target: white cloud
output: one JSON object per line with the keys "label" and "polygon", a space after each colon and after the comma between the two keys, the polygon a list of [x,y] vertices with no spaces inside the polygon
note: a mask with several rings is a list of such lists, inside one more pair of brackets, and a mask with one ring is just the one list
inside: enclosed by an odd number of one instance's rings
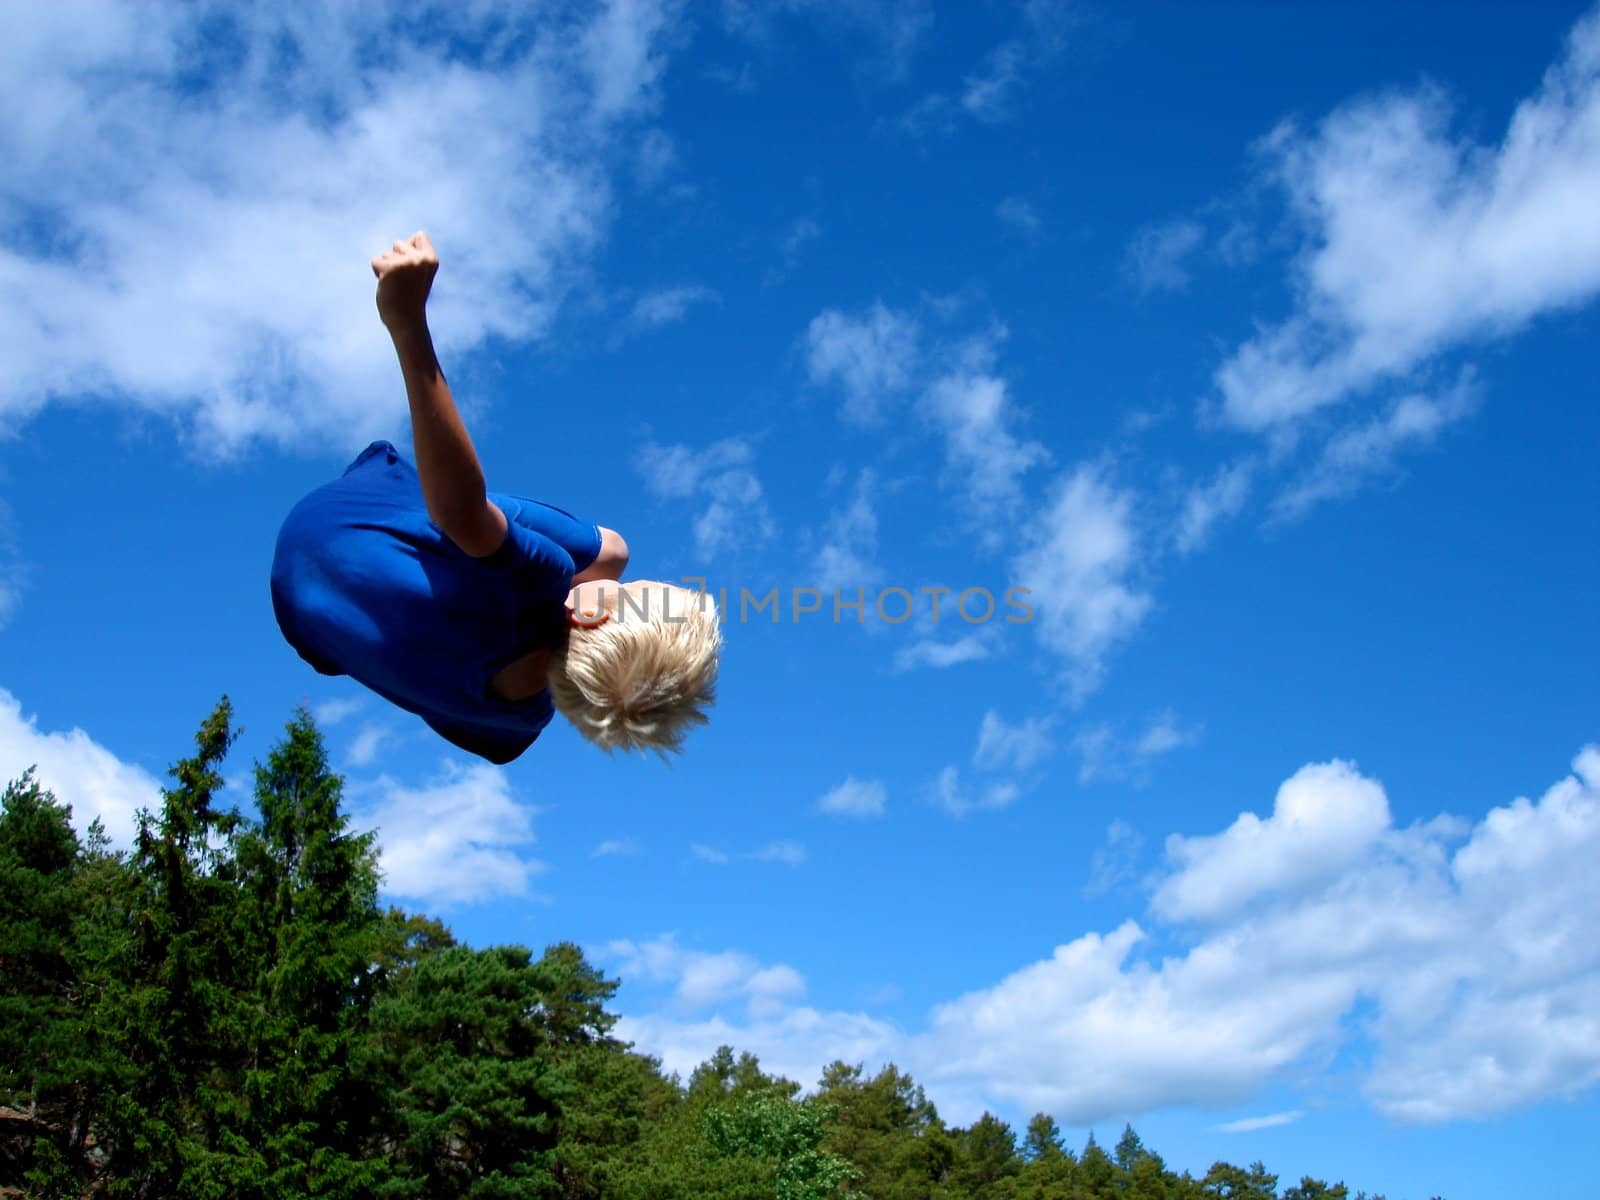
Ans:
{"label": "white cloud", "polygon": [[1047,507],[1023,523],[1024,550],[1012,563],[1015,584],[1029,588],[1035,615],[1032,625],[1044,645],[1065,660],[1068,685],[1079,698],[1099,684],[1106,655],[1138,626],[1151,607],[1151,598],[1132,581],[1142,549],[1133,522],[1134,495],[1110,485],[1097,467],[1081,465],[1058,481]]}
{"label": "white cloud", "polygon": [[603,957],[616,963],[619,975],[628,982],[671,983],[673,1003],[683,1011],[696,1012],[731,998],[745,999],[753,1016],[770,1012],[776,1003],[798,999],[805,992],[805,981],[798,971],[785,964],[764,965],[748,955],[732,951],[712,953],[681,947],[674,934],[664,934],[647,941],[618,940],[607,944],[601,951]]}
{"label": "white cloud", "polygon": [[1083,890],[1086,898],[1094,898],[1105,894],[1134,878],[1136,865],[1143,847],[1143,837],[1129,824],[1119,818],[1112,821],[1107,829],[1104,842],[1095,851],[1091,860],[1088,880]]}
{"label": "white cloud", "polygon": [[1053,720],[1048,717],[1027,718],[1015,724],[1008,724],[995,710],[989,710],[982,719],[973,764],[981,769],[1025,771],[1036,765],[1053,752],[1054,744],[1051,734]]}
{"label": "white cloud", "polygon": [[[16,10],[0,53],[0,106],[16,116],[0,129],[0,211],[12,233],[0,242],[0,347],[8,364],[0,405],[11,428],[50,402],[107,401],[172,418],[207,452],[229,454],[258,436],[297,446],[326,438],[353,447],[390,428],[405,412],[385,335],[374,314],[368,257],[425,222],[442,254],[432,322],[442,356],[460,356],[491,338],[538,338],[607,229],[611,204],[607,162],[653,104],[670,5],[616,0],[578,19],[506,5],[434,5],[423,19],[403,5],[116,8],[72,1]],[[241,57],[196,76],[193,46],[237,43]]]}
{"label": "white cloud", "polygon": [[730,856],[721,850],[703,843],[693,843],[690,847],[691,854],[700,861],[714,865],[725,865],[731,861]]}
{"label": "white cloud", "polygon": [[1177,749],[1192,745],[1198,740],[1198,730],[1181,726],[1172,710],[1167,710],[1155,716],[1133,745],[1134,753],[1144,759],[1165,754]]}
{"label": "white cloud", "polygon": [[682,320],[694,304],[714,302],[721,298],[714,289],[698,285],[682,285],[648,292],[636,300],[629,314],[628,323],[636,329],[651,330]]}
{"label": "white cloud", "polygon": [[1211,1131],[1225,1133],[1243,1133],[1284,1126],[1297,1121],[1303,1114],[1301,1110],[1293,1110],[1255,1117],[1244,1118],[1212,1126]]}
{"label": "white cloud", "polygon": [[9,505],[0,497],[0,630],[4,629],[19,609],[29,570],[16,553],[14,521]]}
{"label": "white cloud", "polygon": [[1029,240],[1036,238],[1042,232],[1043,222],[1035,206],[1022,197],[1012,196],[1003,199],[996,205],[995,215],[1003,225]]}
{"label": "white cloud", "polygon": [[871,469],[863,469],[858,475],[848,502],[831,513],[822,532],[822,540],[812,560],[813,585],[831,597],[836,589],[842,590],[848,600],[860,588],[868,598],[866,611],[871,612],[873,590],[883,575],[875,560],[878,543],[878,519],[873,503],[875,476]]}
{"label": "white cloud", "polygon": [[1170,836],[1166,856],[1179,868],[1155,891],[1151,907],[1166,920],[1209,921],[1230,917],[1266,896],[1287,898],[1334,878],[1364,853],[1391,826],[1387,800],[1380,785],[1362,776],[1348,763],[1337,761],[1304,767],[1278,789],[1272,816],[1264,820],[1246,811],[1225,833],[1209,837]]}
{"label": "white cloud", "polygon": [[1337,110],[1310,133],[1287,123],[1266,140],[1263,153],[1306,235],[1294,269],[1298,306],[1290,316],[1239,346],[1216,373],[1225,419],[1242,429],[1270,430],[1387,380],[1403,377],[1424,361],[1466,341],[1508,335],[1541,315],[1586,304],[1600,291],[1600,225],[1592,217],[1600,188],[1600,12],[1590,11],[1572,30],[1564,52],[1532,95],[1516,106],[1503,140],[1490,147],[1452,136],[1448,106],[1438,91],[1378,96]]}
{"label": "white cloud", "polygon": [[[1593,937],[1592,914],[1600,909],[1600,746],[1579,753],[1573,771],[1536,801],[1519,799],[1470,826],[1449,817],[1396,829],[1382,788],[1344,763],[1309,764],[1282,786],[1271,818],[1246,815],[1213,837],[1174,837],[1152,915],[1177,922],[1174,948],[1157,951],[1138,922],[1080,935],[996,983],[935,1007],[923,1029],[911,1033],[862,1013],[817,1010],[781,1000],[743,1023],[720,1014],[689,1021],[661,1012],[625,1016],[618,1032],[685,1074],[723,1043],[751,1049],[768,1068],[809,1084],[827,1061],[895,1062],[912,1072],[946,1113],[1007,1105],[1025,1112],[1046,1111],[1069,1124],[1099,1123],[1181,1105],[1213,1109],[1248,1101],[1268,1084],[1298,1084],[1322,1093],[1350,1078],[1333,1057],[1347,1046],[1364,1066],[1358,1084],[1379,1113],[1406,1123],[1472,1119],[1583,1094],[1600,1083],[1600,945]],[[739,999],[760,966],[749,960],[678,974],[698,997]],[[1240,1130],[1294,1119],[1279,1113],[1225,1125]]]}
{"label": "white cloud", "polygon": [[640,449],[635,462],[651,492],[664,499],[700,498],[705,505],[692,523],[697,554],[703,559],[713,559],[721,550],[753,547],[769,540],[777,532],[760,481],[753,468],[753,447],[745,438],[726,438],[699,450],[681,444],[667,445],[648,443]]}
{"label": "white cloud", "polygon": [[24,717],[19,699],[0,687],[0,787],[18,778],[31,766],[37,766],[36,778],[40,786],[53,792],[57,800],[72,807],[72,823],[82,836],[95,818],[100,819],[113,843],[122,849],[131,846],[136,827],[136,814],[141,807],[159,813],[162,803],[162,785],[142,767],[122,761],[78,726],[64,732],[43,732],[37,728],[37,717]]}
{"label": "white cloud", "polygon": [[1179,554],[1190,554],[1204,547],[1208,542],[1214,528],[1220,521],[1237,515],[1243,508],[1253,483],[1256,469],[1254,461],[1246,459],[1219,468],[1209,481],[1192,489],[1185,495],[1182,509],[1174,533],[1174,545]]}
{"label": "white cloud", "polygon": [[312,707],[312,715],[315,722],[319,727],[331,727],[339,724],[360,712],[367,705],[364,697],[357,696],[331,699],[320,703]]}
{"label": "white cloud", "polygon": [[947,642],[928,638],[920,639],[898,650],[894,660],[894,670],[905,671],[921,667],[941,669],[969,662],[980,661],[991,657],[993,650],[993,638],[980,632],[972,632]]}
{"label": "white cloud", "polygon": [[990,781],[980,784],[970,784],[962,779],[958,767],[951,765],[945,767],[935,779],[930,788],[930,797],[933,803],[952,817],[961,818],[975,812],[997,810],[1009,807],[1021,794],[1020,787],[1009,781]]}
{"label": "white cloud", "polygon": [[1067,36],[1076,18],[1073,5],[1065,0],[1029,0],[1021,6],[1022,27],[1015,36],[998,43],[984,57],[979,67],[964,77],[956,100],[941,94],[925,95],[902,120],[900,124],[915,136],[933,128],[948,134],[958,112],[985,124],[999,124],[1014,116],[1017,96],[1032,75],[1043,72],[1066,47]]}
{"label": "white cloud", "polygon": [[528,895],[530,880],[545,867],[520,851],[534,842],[531,807],[518,803],[503,769],[479,762],[464,766],[447,759],[436,777],[419,787],[406,787],[385,774],[370,782],[347,781],[355,827],[377,829],[385,890],[393,895],[440,906],[474,904],[498,898]]}
{"label": "white cloud", "polygon": [[630,837],[602,841],[591,853],[591,857],[626,856],[636,856],[642,852],[642,848],[636,839]]}
{"label": "white cloud", "polygon": [[807,247],[822,236],[822,228],[818,221],[810,217],[802,217],[795,220],[787,229],[780,240],[778,246],[780,261],[767,271],[763,279],[763,287],[771,287],[780,283],[798,267]]}
{"label": "white cloud", "polygon": [[864,316],[856,317],[834,309],[825,310],[810,322],[806,336],[807,370],[813,384],[840,386],[844,396],[843,417],[856,425],[873,425],[883,418],[892,402],[912,386],[920,361],[920,327],[914,319],[875,303]]}
{"label": "white cloud", "polygon": [[1412,393],[1393,401],[1382,415],[1346,428],[1329,439],[1300,478],[1273,501],[1272,514],[1279,519],[1295,519],[1320,502],[1350,495],[1372,478],[1393,471],[1395,456],[1404,448],[1431,444],[1445,428],[1473,413],[1478,397],[1470,373],[1465,373],[1456,385],[1437,398]]}
{"label": "white cloud", "polygon": [[383,724],[370,722],[362,727],[347,749],[345,755],[345,762],[348,766],[360,768],[372,765],[386,745],[394,743],[397,739],[392,729]]}
{"label": "white cloud", "polygon": [[1021,482],[1027,472],[1050,458],[1042,444],[1019,437],[1011,430],[1018,417],[1016,406],[1009,401],[1006,382],[992,372],[992,339],[980,339],[962,357],[968,360],[959,368],[936,378],[928,389],[926,410],[944,432],[948,467],[962,482],[973,518],[982,530],[992,532],[997,520],[1014,514],[1022,501]]}
{"label": "white cloud", "polygon": [[807,852],[804,844],[791,840],[779,840],[768,843],[745,856],[754,861],[769,862],[776,862],[791,866],[798,866],[806,862]]}
{"label": "white cloud", "polygon": [[1146,227],[1139,231],[1131,241],[1124,255],[1123,271],[1130,285],[1142,296],[1161,291],[1177,291],[1186,286],[1190,278],[1184,262],[1199,248],[1204,236],[1202,227],[1194,221],[1181,219]]}
{"label": "white cloud", "polygon": [[819,812],[852,817],[881,817],[886,811],[886,788],[880,780],[857,780],[852,775],[827,793],[818,801],[817,808]]}

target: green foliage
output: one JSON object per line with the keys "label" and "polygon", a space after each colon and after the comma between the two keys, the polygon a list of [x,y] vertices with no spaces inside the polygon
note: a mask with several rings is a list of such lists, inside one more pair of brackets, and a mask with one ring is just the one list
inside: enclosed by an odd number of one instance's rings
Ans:
{"label": "green foliage", "polygon": [[[1093,1138],[1074,1156],[1049,1114],[1034,1115],[1021,1138],[991,1113],[965,1128],[948,1127],[911,1077],[890,1064],[869,1077],[860,1064],[831,1063],[808,1099],[797,1082],[766,1073],[754,1057],[723,1046],[683,1082],[612,1036],[615,988],[574,946],[466,948],[432,917],[379,907],[377,853],[371,834],[351,830],[320,734],[302,709],[254,774],[255,817],[220,807],[221,766],[236,737],[226,697],[198,728],[193,754],[175,763],[158,811],[140,813],[134,847],[115,854],[98,825],[80,840],[67,807],[26,772],[0,794],[0,1060],[0,1195],[156,1200],[454,1199],[512,1200],[1278,1200],[1276,1175],[1219,1161],[1199,1180],[1171,1172],[1128,1126],[1109,1156]],[[1304,1178],[1280,1200],[1348,1200],[1345,1185]]]}

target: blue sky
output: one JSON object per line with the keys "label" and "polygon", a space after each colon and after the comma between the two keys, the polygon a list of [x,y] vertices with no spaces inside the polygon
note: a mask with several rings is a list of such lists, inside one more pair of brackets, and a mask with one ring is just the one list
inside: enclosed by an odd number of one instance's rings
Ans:
{"label": "blue sky", "polygon": [[[241,23],[225,8],[18,6],[2,59],[0,153],[0,775],[34,763],[63,796],[122,835],[223,691],[238,709],[237,791],[301,700],[321,717],[359,823],[379,830],[392,897],[446,918],[470,942],[575,940],[622,979],[623,1033],[683,1071],[726,1041],[809,1084],[831,1058],[909,1068],[952,1121],[1053,1111],[1076,1142],[1129,1121],[1178,1168],[1252,1159],[1399,1197],[1579,1196],[1599,1077],[1600,758],[1595,343],[1600,264],[1600,12],[1578,3],[927,6],[839,0],[687,5],[620,0],[610,6],[289,7]],[[349,681],[316,677],[278,637],[266,588],[272,541],[286,509],[377,436],[407,442],[404,393],[372,304],[369,256],[419,227],[441,250],[433,328],[493,488],[545,498],[625,533],[636,574],[729,588],[723,682],[715,719],[676,764],[603,759],[560,726],[505,770],[471,762]],[[1029,589],[1029,621],[931,619],[935,589]],[[916,601],[903,624],[871,618],[874,596],[901,587]],[[739,590],[780,590],[780,620],[739,614]],[[833,621],[832,588],[866,595],[869,619]],[[794,615],[794,588],[826,590],[822,613]]]}

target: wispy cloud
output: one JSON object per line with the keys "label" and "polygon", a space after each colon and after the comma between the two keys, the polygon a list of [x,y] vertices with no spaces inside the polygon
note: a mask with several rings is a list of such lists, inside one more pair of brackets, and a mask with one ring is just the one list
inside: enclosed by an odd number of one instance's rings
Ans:
{"label": "wispy cloud", "polygon": [[634,330],[649,331],[683,320],[694,305],[718,302],[721,298],[715,290],[701,285],[680,285],[647,292],[636,299],[628,315],[627,324]]}
{"label": "wispy cloud", "polygon": [[631,837],[608,840],[600,842],[591,853],[591,857],[609,857],[613,856],[626,857],[636,856],[642,853],[643,847],[637,840]]}
{"label": "wispy cloud", "polygon": [[704,506],[693,522],[694,546],[702,559],[711,559],[725,549],[757,546],[773,537],[777,530],[755,469],[753,445],[744,438],[727,438],[699,449],[683,444],[646,443],[639,451],[634,461],[650,491],[664,499],[700,498]]}
{"label": "wispy cloud", "polygon": [[852,424],[873,425],[882,420],[891,405],[912,386],[920,363],[920,327],[914,319],[876,303],[859,317],[832,308],[812,319],[806,333],[807,367],[812,383],[837,385],[844,395],[843,417]]}
{"label": "wispy cloud", "polygon": [[1230,1134],[1250,1132],[1288,1125],[1298,1120],[1303,1114],[1301,1110],[1292,1110],[1272,1114],[1235,1120],[1210,1127],[1211,1131]]}
{"label": "wispy cloud", "polygon": [[860,588],[868,596],[884,575],[876,560],[878,545],[878,520],[874,502],[876,474],[868,467],[858,472],[847,502],[831,512],[821,533],[820,542],[812,559],[812,584],[831,596],[836,588],[852,595]]}
{"label": "wispy cloud", "polygon": [[986,660],[994,653],[993,637],[982,632],[972,632],[947,641],[930,638],[922,638],[897,650],[893,664],[896,671],[905,671],[923,667],[942,669],[970,662]]}
{"label": "wispy cloud", "polygon": [[1452,135],[1450,110],[1441,92],[1389,93],[1344,107],[1309,131],[1287,122],[1268,138],[1260,151],[1271,180],[1282,188],[1305,239],[1292,276],[1299,303],[1291,315],[1235,348],[1215,375],[1225,420],[1243,429],[1270,431],[1388,380],[1400,379],[1438,354],[1472,340],[1506,335],[1544,314],[1581,304],[1600,294],[1600,225],[1592,219],[1593,197],[1600,192],[1600,143],[1592,134],[1600,115],[1600,12],[1590,11],[1572,30],[1563,54],[1534,93],[1516,107],[1502,141],[1489,147]]}
{"label": "wispy cloud", "polygon": [[1189,278],[1186,262],[1202,244],[1204,229],[1195,221],[1182,219],[1148,226],[1137,233],[1125,251],[1122,271],[1130,286],[1140,295],[1148,295],[1155,292],[1180,290],[1187,285]]}
{"label": "wispy cloud", "polygon": [[1044,72],[1066,48],[1071,30],[1078,18],[1074,5],[1064,0],[1030,0],[1020,6],[1020,25],[1015,34],[992,47],[951,94],[935,93],[922,97],[900,120],[901,127],[916,137],[929,132],[949,133],[960,116],[986,124],[1004,123],[1016,114],[1018,97],[1033,76]]}
{"label": "wispy cloud", "polygon": [[995,210],[996,217],[1004,227],[1028,240],[1036,239],[1043,231],[1043,221],[1035,205],[1024,198],[1017,196],[1009,196],[1000,201]]}
{"label": "wispy cloud", "polygon": [[359,696],[332,699],[322,702],[312,707],[313,720],[321,727],[333,727],[347,720],[364,709],[367,703],[366,698]]}
{"label": "wispy cloud", "polygon": [[851,776],[822,796],[816,805],[819,812],[856,818],[882,817],[886,810],[887,790],[882,782],[875,780],[859,780]]}
{"label": "wispy cloud", "polygon": [[1147,781],[1154,761],[1177,750],[1197,744],[1201,734],[1199,726],[1183,722],[1169,709],[1157,713],[1148,720],[1140,732],[1130,735],[1121,734],[1108,723],[1101,722],[1084,727],[1074,736],[1071,745],[1079,760],[1078,780],[1082,783],[1104,780],[1126,780],[1141,785]]}
{"label": "wispy cloud", "polygon": [[1395,460],[1401,451],[1431,444],[1443,430],[1469,416],[1477,407],[1479,391],[1468,371],[1451,387],[1438,396],[1410,394],[1393,401],[1381,415],[1339,430],[1325,443],[1310,465],[1272,503],[1272,516],[1283,521],[1298,518],[1319,503],[1353,494],[1373,479],[1395,472]]}
{"label": "wispy cloud", "polygon": [[1220,466],[1208,481],[1189,490],[1185,495],[1173,533],[1174,548],[1181,556],[1193,553],[1207,545],[1214,529],[1221,522],[1238,514],[1246,503],[1258,468],[1253,460],[1245,459]]}
{"label": "wispy cloud", "polygon": [[397,741],[397,736],[388,725],[377,722],[365,723],[345,751],[344,760],[347,766],[358,768],[366,767],[376,761],[383,749]]}
{"label": "wispy cloud", "polygon": [[1053,719],[1049,717],[1032,717],[1013,724],[1007,723],[994,709],[985,713],[980,725],[977,747],[974,754],[974,765],[984,769],[997,770],[1027,771],[1041,762],[1054,751],[1054,742],[1052,734]]}
{"label": "wispy cloud", "polygon": [[1010,780],[994,780],[971,782],[964,780],[958,767],[950,764],[942,770],[930,786],[929,793],[932,803],[950,816],[960,818],[976,812],[997,810],[1009,807],[1019,798],[1022,789]]}
{"label": "wispy cloud", "polygon": [[1015,584],[1029,588],[1036,615],[1032,625],[1043,645],[1063,660],[1067,685],[1078,699],[1099,686],[1106,656],[1135,630],[1149,611],[1153,599],[1136,581],[1143,564],[1144,547],[1134,521],[1135,494],[1114,485],[1099,466],[1083,463],[1057,480],[1047,503],[1026,522],[1027,542],[1011,564]]}
{"label": "wispy cloud", "polygon": [[1090,863],[1089,876],[1083,890],[1085,898],[1095,898],[1104,895],[1135,878],[1138,859],[1143,847],[1143,837],[1128,823],[1118,818],[1108,825],[1103,842],[1095,850]]}

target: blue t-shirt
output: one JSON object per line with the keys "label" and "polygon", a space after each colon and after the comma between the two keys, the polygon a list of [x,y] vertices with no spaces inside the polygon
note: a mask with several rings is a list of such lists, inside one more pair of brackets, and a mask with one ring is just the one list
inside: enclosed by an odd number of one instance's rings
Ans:
{"label": "blue t-shirt", "polygon": [[348,675],[397,705],[420,716],[449,742],[497,764],[511,762],[530,746],[555,712],[547,690],[517,702],[500,699],[489,687],[495,672],[535,649],[559,646],[567,634],[565,602],[574,575],[592,563],[601,549],[599,528],[549,504],[491,491],[488,496],[507,516],[507,538],[492,555],[474,559],[455,545],[429,518],[417,472],[390,443],[379,440],[363,451],[340,478],[312,492],[294,507],[280,530],[270,579],[274,613],[290,645],[321,674]]}

